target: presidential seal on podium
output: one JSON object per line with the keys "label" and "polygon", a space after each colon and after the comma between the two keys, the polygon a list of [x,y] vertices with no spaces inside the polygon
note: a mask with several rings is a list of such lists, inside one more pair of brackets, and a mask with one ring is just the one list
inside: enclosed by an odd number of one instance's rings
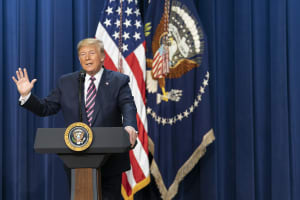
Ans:
{"label": "presidential seal on podium", "polygon": [[92,145],[93,138],[93,134],[91,129],[87,124],[80,122],[76,122],[70,125],[69,125],[65,131],[64,138],[66,144],[71,150],[81,152],[79,151],[83,151],[90,147],[91,143]]}

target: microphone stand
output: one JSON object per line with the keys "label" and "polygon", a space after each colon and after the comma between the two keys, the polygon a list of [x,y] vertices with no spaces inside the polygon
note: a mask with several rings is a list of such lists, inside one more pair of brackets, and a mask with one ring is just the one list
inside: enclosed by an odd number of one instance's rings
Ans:
{"label": "microphone stand", "polygon": [[83,122],[82,111],[82,94],[83,82],[84,84],[86,74],[84,70],[81,70],[79,76],[79,110],[80,118],[80,122]]}

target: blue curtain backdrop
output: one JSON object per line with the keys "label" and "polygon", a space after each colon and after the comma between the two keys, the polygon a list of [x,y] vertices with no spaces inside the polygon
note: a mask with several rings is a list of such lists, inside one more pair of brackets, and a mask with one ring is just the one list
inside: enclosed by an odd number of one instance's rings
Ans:
{"label": "blue curtain backdrop", "polygon": [[[208,149],[206,154],[195,168],[184,180],[175,199],[236,200],[300,200],[300,122],[300,86],[300,43],[300,0],[194,0],[208,38],[211,76],[212,105],[216,140]],[[68,186],[62,163],[56,155],[41,155],[34,153],[33,146],[36,128],[41,127],[63,127],[62,116],[43,118],[36,117],[18,106],[19,95],[11,78],[18,67],[27,67],[30,77],[38,79],[33,92],[39,96],[46,96],[62,74],[78,70],[80,66],[77,58],[76,45],[80,39],[94,36],[104,1],[89,0],[0,0],[0,129],[0,199],[7,200],[59,200],[68,199]],[[156,186],[152,184],[137,194],[137,199],[160,199]]]}
{"label": "blue curtain backdrop", "polygon": [[1,128],[0,139],[1,143],[0,154],[0,199],[7,200],[57,200],[68,199],[68,183],[62,163],[57,156],[36,154],[33,149],[35,133],[38,127],[64,127],[62,116],[43,118],[36,117],[18,106],[18,100],[19,96],[11,77],[18,67],[27,67],[30,77],[39,79],[32,92],[42,97],[46,96],[55,85],[60,75],[80,69],[80,65],[77,58],[76,47],[77,42],[86,37],[94,37],[103,2],[101,1],[67,0],[0,0],[0,53],[1,79],[0,83],[1,93],[1,113],[0,118]]}

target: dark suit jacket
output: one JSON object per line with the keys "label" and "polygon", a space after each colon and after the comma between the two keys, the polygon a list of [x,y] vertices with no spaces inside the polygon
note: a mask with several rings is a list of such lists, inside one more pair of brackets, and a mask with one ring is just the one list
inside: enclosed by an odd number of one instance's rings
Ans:
{"label": "dark suit jacket", "polygon": [[[131,91],[128,84],[129,80],[129,77],[120,73],[104,69],[99,85],[96,98],[95,110],[93,116],[92,127],[106,127],[133,126],[137,131],[136,114],[136,109]],[[46,116],[56,114],[60,109],[62,110],[66,126],[71,124],[80,120],[79,111],[79,72],[74,72],[63,76],[60,78],[57,86],[48,97],[41,99],[32,94],[28,100],[23,106],[27,109],[40,116]],[[130,169],[129,155],[126,153],[124,154],[118,154],[110,157],[102,168],[102,175],[112,175]],[[84,95],[82,95],[82,106],[83,122],[88,124],[85,110]],[[84,91],[84,84],[82,84],[82,94]]]}

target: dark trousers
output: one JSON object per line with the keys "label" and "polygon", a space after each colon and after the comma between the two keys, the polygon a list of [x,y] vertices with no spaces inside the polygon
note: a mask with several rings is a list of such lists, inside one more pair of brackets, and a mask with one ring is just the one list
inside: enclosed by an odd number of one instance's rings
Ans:
{"label": "dark trousers", "polygon": [[110,176],[106,176],[102,174],[101,175],[102,196],[102,200],[121,200],[121,190],[122,174],[118,174]]}

